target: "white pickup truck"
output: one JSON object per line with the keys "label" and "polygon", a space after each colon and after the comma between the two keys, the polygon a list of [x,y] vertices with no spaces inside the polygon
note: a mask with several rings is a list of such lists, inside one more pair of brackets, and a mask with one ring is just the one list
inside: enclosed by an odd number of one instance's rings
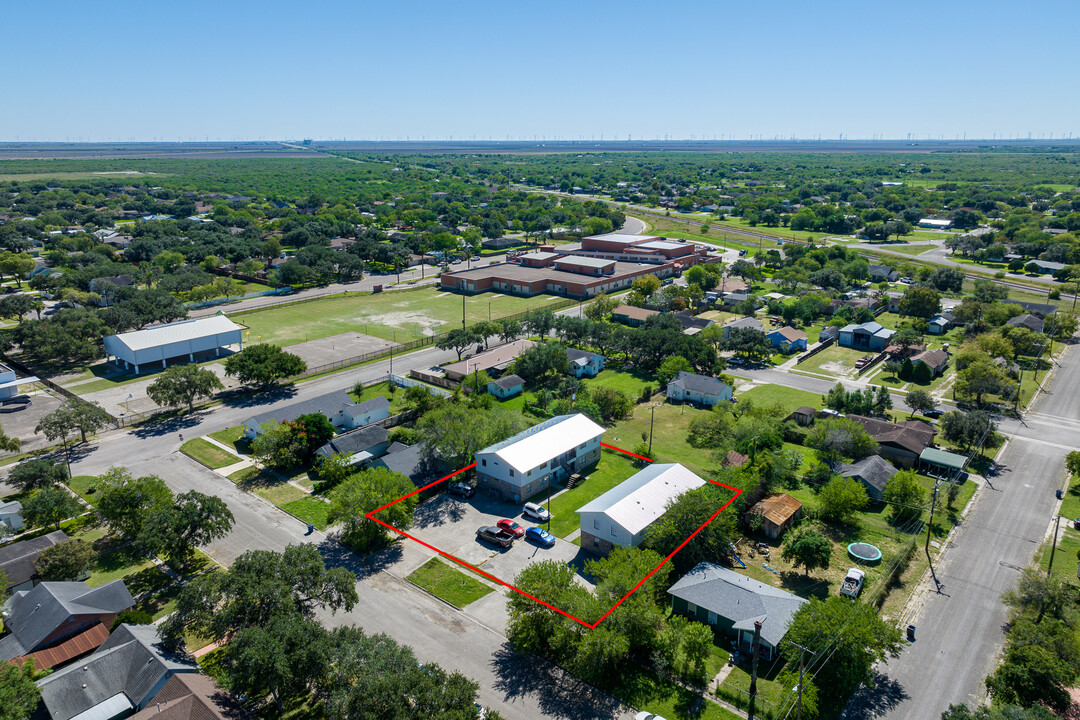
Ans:
{"label": "white pickup truck", "polygon": [[840,591],[840,595],[854,598],[858,597],[862,590],[865,576],[864,572],[856,568],[850,568],[841,586]]}

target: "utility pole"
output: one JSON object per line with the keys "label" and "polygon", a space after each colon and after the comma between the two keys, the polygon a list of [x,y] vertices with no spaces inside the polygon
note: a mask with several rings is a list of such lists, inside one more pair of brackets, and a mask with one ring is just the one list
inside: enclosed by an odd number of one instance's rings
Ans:
{"label": "utility pole", "polygon": [[928,560],[932,564],[929,553],[929,547],[930,537],[933,526],[933,519],[940,480],[935,482],[934,491],[931,508],[925,545],[925,550]]}
{"label": "utility pole", "polygon": [[796,720],[801,720],[803,685],[804,669],[804,654],[809,651],[811,655],[817,654],[796,643],[791,643],[796,647],[800,649],[799,670],[798,693]]}
{"label": "utility pole", "polygon": [[651,405],[650,420],[649,443],[649,454],[651,458],[651,453],[653,437],[653,429],[655,408],[655,404]]}
{"label": "utility pole", "polygon": [[1051,553],[1047,573],[1049,578],[1052,569],[1055,551],[1056,549],[1056,544],[1060,523],[1061,516],[1059,513],[1055,519],[1055,527],[1053,537],[1052,536]]}
{"label": "utility pole", "polygon": [[747,715],[749,720],[753,720],[757,690],[757,677],[760,642],[760,636],[762,625],[762,621],[754,621],[754,636],[752,648],[752,670],[751,681],[749,689],[749,698]]}

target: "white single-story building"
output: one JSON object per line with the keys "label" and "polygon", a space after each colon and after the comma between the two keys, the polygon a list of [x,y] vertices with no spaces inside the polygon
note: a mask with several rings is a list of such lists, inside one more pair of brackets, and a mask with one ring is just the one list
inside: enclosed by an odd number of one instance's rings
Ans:
{"label": "white single-story building", "polygon": [[[7,502],[0,502],[0,522],[4,523],[10,531],[15,531],[21,530],[25,525],[22,516],[22,506],[19,501],[14,500]],[[0,529],[0,534],[2,534],[2,529]]]}
{"label": "white single-story building", "polygon": [[270,422],[294,421],[301,416],[316,413],[324,415],[336,428],[350,430],[366,426],[389,417],[389,401],[382,395],[360,403],[354,403],[345,391],[336,391],[257,415],[247,419],[245,435],[252,440],[262,433],[263,425]]}
{"label": "white single-story building", "polygon": [[703,405],[714,406],[723,401],[732,402],[732,387],[718,379],[686,371],[679,371],[669,382],[666,388],[666,395],[671,400],[679,402],[690,402]]}
{"label": "white single-story building", "polygon": [[646,529],[666,511],[668,503],[687,491],[703,486],[707,482],[680,464],[670,463],[651,465],[579,509],[581,533],[581,549],[605,556],[616,546],[636,548],[644,539]]}
{"label": "white single-story building", "polygon": [[493,490],[501,496],[520,502],[544,488],[596,463],[601,455],[600,442],[604,429],[581,413],[554,417],[476,453],[476,469],[479,485]]}
{"label": "white single-story building", "polygon": [[203,354],[213,350],[213,356],[220,356],[221,349],[236,345],[242,349],[242,327],[222,315],[182,321],[117,335],[109,336],[103,340],[107,361],[114,359],[125,368],[132,369],[139,375],[140,367],[152,363],[159,363],[164,369],[168,360],[186,357],[189,362],[194,362],[196,353]]}
{"label": "white single-story building", "polygon": [[17,379],[15,371],[0,363],[0,402],[18,394],[18,385],[38,381],[37,377],[33,376]]}

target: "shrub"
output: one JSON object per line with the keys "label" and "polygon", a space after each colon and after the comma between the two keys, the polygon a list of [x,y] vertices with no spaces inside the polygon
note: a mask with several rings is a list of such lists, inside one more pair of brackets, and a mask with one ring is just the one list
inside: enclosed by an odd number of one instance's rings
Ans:
{"label": "shrub", "polygon": [[149,613],[139,610],[128,610],[119,614],[115,620],[111,629],[115,630],[120,624],[143,625],[153,624],[153,618]]}

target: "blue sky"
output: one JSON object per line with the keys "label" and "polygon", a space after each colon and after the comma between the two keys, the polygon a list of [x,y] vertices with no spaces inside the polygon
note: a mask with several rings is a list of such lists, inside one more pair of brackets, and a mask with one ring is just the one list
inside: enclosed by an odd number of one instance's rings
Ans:
{"label": "blue sky", "polygon": [[1080,97],[1074,76],[1080,51],[1073,34],[1080,18],[1080,4],[1066,0],[850,2],[746,1],[646,3],[633,0],[529,3],[472,1],[321,1],[54,2],[39,0],[6,4],[0,58],[8,80],[0,123],[0,140],[406,139],[543,138],[808,138],[995,137],[1080,135]]}

